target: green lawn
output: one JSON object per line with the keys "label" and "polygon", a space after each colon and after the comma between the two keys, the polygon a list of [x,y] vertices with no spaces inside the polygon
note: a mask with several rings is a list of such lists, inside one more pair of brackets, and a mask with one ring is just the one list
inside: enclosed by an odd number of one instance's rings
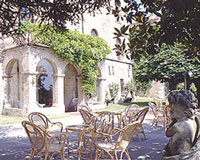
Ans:
{"label": "green lawn", "polygon": [[[7,125],[9,124],[20,123],[25,120],[28,120],[27,116],[12,116],[4,115],[0,115],[0,125]],[[57,119],[69,117],[72,115],[68,115],[65,114],[61,115],[47,115],[49,119]]]}
{"label": "green lawn", "polygon": [[137,97],[134,102],[128,103],[113,104],[109,104],[106,108],[98,109],[95,111],[119,111],[124,109],[128,106],[132,104],[136,104],[140,106],[141,107],[146,106],[149,104],[147,103],[153,100],[152,98],[141,97]]}
{"label": "green lawn", "polygon": [[[143,106],[149,105],[148,104],[148,102],[153,100],[151,98],[141,97],[137,97],[134,102],[130,103],[113,104],[109,104],[106,108],[99,109],[94,111],[118,111],[122,110],[128,106],[128,105],[133,104],[137,104],[142,107]],[[24,120],[28,120],[27,117],[18,116],[14,116],[0,115],[0,125],[4,125],[16,123],[20,123]],[[47,115],[49,119],[58,119],[68,117],[72,115],[62,114],[64,115]]]}

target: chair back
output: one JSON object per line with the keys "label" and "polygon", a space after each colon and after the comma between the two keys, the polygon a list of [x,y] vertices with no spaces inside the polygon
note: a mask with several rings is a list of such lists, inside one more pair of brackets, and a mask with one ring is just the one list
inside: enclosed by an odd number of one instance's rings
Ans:
{"label": "chair back", "polygon": [[95,121],[95,116],[90,112],[84,109],[79,109],[79,111],[83,119],[85,125],[93,125]]}
{"label": "chair back", "polygon": [[162,105],[162,101],[156,98],[153,99],[153,100],[156,105],[156,106],[161,107]]}
{"label": "chair back", "polygon": [[43,132],[40,128],[31,122],[27,121],[24,121],[23,120],[22,125],[24,128],[28,136],[28,137],[33,149],[38,153],[44,148],[45,144],[45,140]]}
{"label": "chair back", "polygon": [[43,114],[39,112],[33,112],[29,114],[28,117],[29,121],[40,127],[41,129],[46,130],[50,127],[49,126],[50,120]]}
{"label": "chair back", "polygon": [[125,127],[124,127],[118,137],[117,142],[115,148],[116,146],[116,149],[119,147],[124,150],[126,149],[129,144],[131,139],[133,135],[136,131],[136,130],[140,123],[139,121],[135,121],[135,122],[129,124]]}
{"label": "chair back", "polygon": [[112,113],[108,111],[101,111],[103,112],[99,112],[98,115],[98,116],[95,121],[95,130],[96,132],[100,132],[109,133],[111,131],[112,127]]}
{"label": "chair back", "polygon": [[136,115],[137,117],[136,116],[136,121],[140,121],[140,124],[143,123],[144,119],[146,115],[149,110],[149,107],[147,107],[139,111]]}
{"label": "chair back", "polygon": [[88,106],[84,105],[80,105],[78,108],[78,112],[80,109],[85,110],[89,112],[92,112],[92,109]]}
{"label": "chair back", "polygon": [[139,110],[139,106],[136,104],[132,104],[134,105],[128,106],[125,110],[125,112],[126,116],[131,117],[135,115]]}
{"label": "chair back", "polygon": [[148,104],[152,111],[155,117],[160,116],[163,114],[163,107],[161,107],[157,106],[154,102],[149,102]]}

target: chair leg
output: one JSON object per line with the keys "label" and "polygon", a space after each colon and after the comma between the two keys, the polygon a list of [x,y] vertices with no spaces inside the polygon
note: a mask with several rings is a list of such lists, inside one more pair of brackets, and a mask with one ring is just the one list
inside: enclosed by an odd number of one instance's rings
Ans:
{"label": "chair leg", "polygon": [[64,160],[64,149],[60,151],[61,160]]}
{"label": "chair leg", "polygon": [[143,126],[141,124],[141,129],[144,136],[144,139],[147,139],[145,134]]}
{"label": "chair leg", "polygon": [[35,154],[35,150],[34,152],[33,148],[30,156],[30,160],[32,160]]}
{"label": "chair leg", "polygon": [[48,160],[48,155],[49,157],[48,153],[45,153],[45,160]]}
{"label": "chair leg", "polygon": [[95,160],[99,159],[98,158],[98,147],[95,147]]}
{"label": "chair leg", "polygon": [[92,159],[92,152],[93,144],[93,142],[94,144],[93,139],[91,139],[90,150],[90,159]]}
{"label": "chair leg", "polygon": [[125,151],[125,154],[128,160],[132,160],[131,159],[129,155],[127,148]]}
{"label": "chair leg", "polygon": [[[154,118],[151,126],[152,128],[154,125],[154,123],[156,123],[156,118]],[[156,125],[157,125],[158,124],[156,124]]]}
{"label": "chair leg", "polygon": [[137,129],[135,133],[139,142],[142,141],[140,139],[138,130]]}
{"label": "chair leg", "polygon": [[[106,152],[108,155],[110,159],[114,160],[114,158],[111,154],[111,153],[106,151]],[[115,159],[118,160],[118,159],[119,158]]]}
{"label": "chair leg", "polygon": [[118,160],[117,152],[115,151],[114,155],[115,153],[115,159]]}

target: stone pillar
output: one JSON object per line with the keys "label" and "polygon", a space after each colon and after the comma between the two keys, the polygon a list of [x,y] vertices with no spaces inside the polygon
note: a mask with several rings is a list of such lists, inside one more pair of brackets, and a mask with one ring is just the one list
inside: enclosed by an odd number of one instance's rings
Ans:
{"label": "stone pillar", "polygon": [[65,112],[64,97],[64,80],[65,74],[58,74],[54,75],[54,84],[53,97],[55,97],[53,101],[54,105],[57,107],[59,107],[59,110],[63,110],[61,112],[65,113],[63,112]]}
{"label": "stone pillar", "polygon": [[3,99],[4,95],[4,88],[2,76],[4,75],[2,75],[3,69],[3,64],[2,66],[3,62],[3,57],[0,57],[0,116],[2,114],[3,110],[3,101],[4,97]]}
{"label": "stone pillar", "polygon": [[35,99],[35,95],[34,95],[36,91],[35,90],[34,91],[31,83],[32,81],[32,75],[29,73],[24,72],[23,74],[22,72],[22,87],[23,93],[21,98],[22,98],[21,100],[23,104],[23,108],[28,110],[29,113],[32,110],[33,106],[35,103],[34,104]]}
{"label": "stone pillar", "polygon": [[[29,87],[29,97],[27,98],[29,101],[29,112],[31,112],[37,110],[36,108],[38,107],[37,104],[36,92],[37,80],[37,73],[28,73],[27,76],[28,76],[27,79],[28,82],[27,83]],[[24,92],[24,97],[26,100],[26,92]]]}

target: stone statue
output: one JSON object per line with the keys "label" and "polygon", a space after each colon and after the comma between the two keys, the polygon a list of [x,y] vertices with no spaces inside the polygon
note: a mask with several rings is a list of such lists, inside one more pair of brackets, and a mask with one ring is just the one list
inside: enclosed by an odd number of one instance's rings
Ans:
{"label": "stone statue", "polygon": [[[174,91],[169,94],[168,99],[170,111],[170,114],[172,121],[166,131],[166,136],[170,138],[168,143],[163,150],[162,155],[162,159],[178,160],[179,159],[191,159],[193,160],[196,153],[196,158],[200,160],[200,147],[199,143],[200,129],[200,115],[196,110],[198,103],[198,102],[194,95],[191,91],[179,90],[181,91]],[[187,156],[190,155],[190,157]]]}

